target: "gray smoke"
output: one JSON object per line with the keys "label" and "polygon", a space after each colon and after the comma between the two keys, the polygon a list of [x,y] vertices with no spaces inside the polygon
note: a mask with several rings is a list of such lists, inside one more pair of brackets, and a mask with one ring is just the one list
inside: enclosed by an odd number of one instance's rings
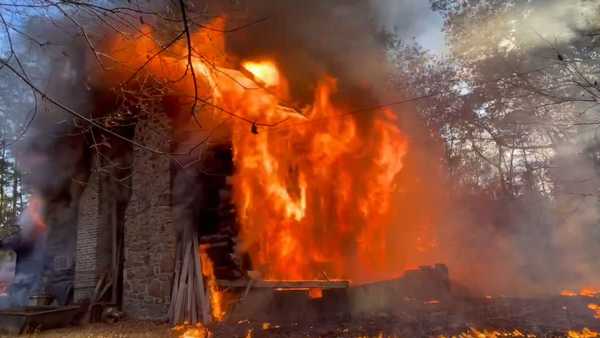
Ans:
{"label": "gray smoke", "polygon": [[[598,287],[600,266],[597,259],[600,250],[597,226],[600,214],[598,206],[598,147],[597,126],[567,126],[572,122],[598,121],[597,100],[572,80],[583,81],[576,73],[580,72],[591,82],[597,79],[598,67],[595,58],[598,43],[584,33],[598,29],[599,1],[515,1],[515,6],[497,6],[478,14],[476,4],[469,8],[475,13],[470,21],[460,16],[454,18],[459,38],[453,40],[453,52],[459,67],[475,66],[475,84],[492,81],[483,87],[492,89],[479,91],[474,95],[475,102],[497,102],[499,98],[511,103],[479,118],[504,133],[509,134],[502,123],[519,126],[528,132],[526,144],[535,146],[553,144],[552,148],[523,150],[516,153],[528,154],[515,160],[514,164],[522,169],[527,157],[531,178],[524,175],[509,183],[521,188],[508,198],[486,195],[464,198],[457,194],[458,205],[441,230],[451,272],[466,283],[485,292],[510,295],[555,294],[566,288]],[[539,73],[526,75],[530,85],[495,86],[494,79],[514,72],[541,69]],[[500,157],[495,146],[481,142],[481,149],[491,160]],[[561,102],[560,97],[582,102]],[[557,100],[548,99],[542,92]],[[536,183],[523,182],[529,179]],[[503,121],[497,125],[495,119]],[[486,181],[484,173],[480,178]]]}
{"label": "gray smoke", "polygon": [[[87,165],[84,155],[86,144],[83,134],[71,115],[42,97],[6,68],[0,70],[3,82],[14,92],[3,93],[11,102],[7,119],[13,121],[12,132],[7,138],[15,153],[20,170],[25,173],[25,190],[31,193],[29,203],[17,222],[21,231],[3,244],[14,249],[17,254],[17,266],[15,280],[11,287],[9,300],[0,307],[27,305],[30,294],[46,292],[45,279],[50,278],[50,283],[56,283],[60,276],[53,273],[53,258],[58,255],[72,257],[74,253],[74,241],[67,239],[74,238],[76,226],[76,208],[78,197],[84,186]],[[89,89],[86,83],[89,56],[84,42],[75,26],[59,19],[54,20],[32,13],[24,22],[13,22],[22,34],[12,33],[11,38],[16,55],[10,59],[10,65],[41,91],[63,105],[89,117],[92,105]],[[53,232],[52,241],[48,240],[48,231]],[[63,271],[66,279],[72,270]]]}

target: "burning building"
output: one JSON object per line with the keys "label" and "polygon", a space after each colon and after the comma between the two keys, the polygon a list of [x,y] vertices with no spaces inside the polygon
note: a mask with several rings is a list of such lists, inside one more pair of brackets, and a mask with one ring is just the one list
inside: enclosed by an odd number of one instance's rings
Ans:
{"label": "burning building", "polygon": [[[91,297],[104,273],[110,276],[111,290],[122,288],[121,294],[113,294],[112,302],[122,302],[125,311],[137,317],[160,318],[170,312],[175,317],[177,296],[190,303],[188,295],[180,296],[178,288],[190,289],[193,294],[207,290],[206,297],[216,297],[221,287],[252,287],[250,281],[268,281],[273,288],[305,289],[312,293],[348,282],[363,283],[395,278],[411,267],[405,256],[411,248],[391,248],[396,241],[385,238],[397,231],[393,205],[397,188],[396,178],[402,169],[408,142],[398,126],[392,111],[383,112],[363,135],[352,119],[328,119],[344,112],[330,100],[336,85],[334,78],[327,78],[318,86],[313,103],[302,110],[282,106],[279,100],[285,79],[272,61],[242,63],[243,72],[206,64],[196,59],[193,66],[215,98],[205,109],[205,115],[215,114],[215,129],[226,122],[224,134],[202,144],[207,136],[198,133],[193,118],[184,118],[185,123],[156,110],[136,122],[133,140],[175,158],[132,147],[127,163],[119,162],[126,172],[103,180],[101,171],[93,170],[79,203],[74,282],[75,299]],[[194,279],[184,275],[200,272],[207,278],[194,287],[190,285]],[[212,316],[219,319],[222,305],[211,301]],[[414,238],[426,239],[425,230],[413,226]],[[216,109],[225,109],[238,115],[228,117]],[[438,279],[448,280],[446,271]],[[166,144],[165,139],[173,139],[175,144]],[[248,271],[256,275],[248,279]],[[201,144],[202,152],[194,151]]]}
{"label": "burning building", "polygon": [[[260,287],[303,290],[316,297],[328,289],[347,288],[349,282],[360,284],[395,278],[427,261],[427,249],[436,245],[431,233],[432,216],[414,202],[420,183],[406,172],[414,170],[409,135],[402,131],[397,113],[386,107],[353,108],[351,100],[337,94],[340,88],[351,88],[329,74],[322,74],[308,100],[298,100],[291,91],[294,87],[275,58],[222,60],[204,57],[207,53],[180,58],[191,51],[177,44],[172,49],[156,55],[157,44],[149,32],[134,42],[115,35],[104,46],[116,65],[113,72],[90,71],[88,100],[93,109],[83,123],[91,123],[91,129],[47,143],[35,139],[25,152],[33,171],[46,173],[32,183],[42,207],[25,213],[48,226],[46,287],[64,302],[88,300],[122,305],[126,313],[139,318],[161,318],[207,320],[209,307],[214,318],[220,318],[225,306],[215,299],[223,288]],[[201,30],[190,37],[201,47],[202,40],[225,46],[224,34]],[[217,31],[224,29],[221,17],[210,24]],[[61,151],[61,158],[49,158],[48,151]],[[192,72],[193,76],[181,78],[180,73]],[[88,128],[75,121],[74,129]],[[439,280],[448,280],[442,268]],[[73,64],[55,70],[60,73]],[[125,86],[116,93],[115,86]]]}
{"label": "burning building", "polygon": [[[90,313],[102,307],[118,307],[134,318],[169,319],[173,323],[249,318],[259,313],[268,313],[267,319],[345,312],[375,314],[391,310],[396,315],[420,316],[420,306],[482,321],[480,312],[494,316],[524,309],[533,304],[539,313],[551,307],[547,321],[567,327],[574,321],[567,309],[585,310],[574,319],[588,320],[599,305],[577,298],[527,302],[481,297],[465,306],[470,290],[454,287],[460,296],[450,301],[449,269],[438,261],[451,261],[453,272],[461,270],[462,281],[484,280],[491,284],[514,285],[527,278],[506,272],[521,258],[510,243],[497,243],[496,228],[474,227],[462,211],[451,210],[449,199],[461,191],[446,192],[444,162],[440,157],[442,127],[429,129],[406,97],[395,88],[393,97],[385,89],[389,74],[386,45],[390,37],[378,33],[359,1],[312,2],[305,6],[293,1],[254,1],[245,5],[241,24],[231,8],[206,17],[204,9],[183,1],[169,3],[169,17],[149,11],[125,9],[134,20],[126,34],[103,27],[88,27],[91,37],[74,27],[79,37],[47,45],[43,74],[50,85],[47,90],[26,76],[19,77],[42,99],[43,114],[37,116],[20,152],[33,191],[29,206],[20,220],[21,237],[9,244],[18,252],[17,277],[27,275],[30,279],[16,278],[7,292],[17,305],[25,304],[27,295],[53,294],[59,304],[90,302]],[[32,36],[47,35],[48,24],[29,30]],[[498,263],[510,252],[510,264],[491,267],[487,262]],[[494,223],[484,211],[474,223]],[[477,209],[477,194],[465,203]],[[425,86],[418,91],[431,93],[435,86]],[[106,11],[101,5],[89,10]],[[534,281],[544,279],[531,272]],[[259,16],[266,11],[279,15]],[[257,15],[248,22],[248,13]],[[297,312],[287,312],[288,304]]]}

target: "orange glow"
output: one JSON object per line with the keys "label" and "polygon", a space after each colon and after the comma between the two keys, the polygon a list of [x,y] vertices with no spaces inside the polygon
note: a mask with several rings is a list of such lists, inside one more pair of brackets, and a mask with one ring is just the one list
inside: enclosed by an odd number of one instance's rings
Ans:
{"label": "orange glow", "polygon": [[262,83],[268,87],[272,87],[276,86],[280,84],[280,77],[279,72],[276,66],[273,62],[269,61],[256,62],[248,61],[242,63],[242,67],[248,71],[253,75],[256,80]]}
{"label": "orange glow", "polygon": [[45,232],[47,228],[46,222],[44,221],[43,212],[43,202],[40,196],[33,194],[30,199],[27,207],[26,212],[33,222],[34,226],[35,233],[39,234]]}
{"label": "orange glow", "polygon": [[[233,179],[233,197],[240,227],[241,251],[249,254],[253,268],[265,279],[289,280],[306,279],[348,279],[356,283],[399,277],[405,270],[430,263],[428,254],[435,251],[434,225],[441,206],[431,207],[439,185],[431,176],[432,169],[414,164],[426,156],[411,143],[411,139],[401,130],[399,116],[389,108],[382,108],[358,114],[351,113],[359,106],[345,101],[337,92],[338,80],[326,75],[315,84],[312,102],[301,102],[302,109],[285,107],[288,97],[288,80],[277,66],[278,60],[243,60],[232,64],[241,64],[245,71],[232,70],[231,58],[224,54],[226,35],[203,29],[192,35],[195,51],[192,59],[201,104],[195,105],[199,117],[212,123],[203,123],[198,132],[224,121],[232,143],[235,172]],[[144,28],[138,40],[127,40],[117,35],[108,46],[111,60],[121,66],[116,75],[107,76],[105,72],[94,73],[96,82],[117,88],[141,67],[158,81],[165,83],[191,106],[194,89],[187,62],[187,48],[183,38],[164,52],[153,58],[161,47],[156,44],[149,28]],[[224,19],[215,19],[210,25],[216,28],[224,27]],[[220,297],[214,284],[214,302]],[[410,107],[406,106],[404,114],[411,115]],[[182,114],[191,115],[189,111],[182,109]],[[221,312],[222,307],[212,306]]]}
{"label": "orange glow", "polygon": [[591,287],[585,287],[580,290],[581,291],[565,290],[561,291],[560,295],[562,296],[571,297],[579,296],[588,297],[596,297],[600,295],[600,289],[595,288]]}
{"label": "orange glow", "polygon": [[471,327],[470,331],[465,332],[458,335],[452,336],[440,336],[437,338],[495,338],[512,337],[535,338],[537,335],[524,333],[516,329],[511,331],[489,330],[478,330]]}
{"label": "orange glow", "polygon": [[[395,199],[406,187],[400,184],[398,177],[404,168],[404,159],[409,149],[409,140],[401,130],[395,113],[385,108],[375,113],[367,126],[359,126],[356,117],[349,115],[343,105],[334,103],[332,99],[336,92],[337,80],[327,76],[317,85],[313,102],[301,112],[280,105],[279,86],[269,90],[254,86],[243,73],[227,69],[214,72],[199,59],[196,63],[211,91],[214,103],[244,118],[231,120],[230,124],[236,172],[233,178],[234,195],[242,242],[241,249],[250,255],[253,266],[265,279],[289,280],[330,278],[339,279],[350,279],[357,282],[397,277],[405,270],[416,266],[413,257],[434,247],[429,231],[431,227],[427,220],[402,224],[398,224],[399,213]],[[286,82],[273,63],[269,63],[266,74],[278,74],[278,81],[264,80],[272,84],[280,83],[283,87]],[[249,125],[248,121],[281,125],[272,129]],[[246,61],[246,65],[260,65]]]}
{"label": "orange glow", "polygon": [[244,247],[250,255],[254,269],[269,279],[317,279],[325,276],[363,281],[399,276],[408,265],[401,257],[394,257],[396,247],[391,246],[396,227],[393,203],[395,194],[403,188],[397,183],[397,175],[403,170],[403,159],[408,150],[409,140],[400,130],[394,113],[388,109],[378,113],[367,130],[361,130],[352,116],[341,118],[327,118],[344,114],[345,110],[331,102],[337,86],[334,78],[326,78],[317,86],[313,104],[300,114],[280,106],[276,98],[268,93],[259,91],[248,92],[236,105],[237,111],[252,119],[269,123],[286,122],[282,128],[251,133],[247,123],[237,120],[233,126],[233,146],[236,171],[234,178],[234,194]]}
{"label": "orange glow", "polygon": [[213,334],[205,327],[202,324],[198,323],[194,326],[186,325],[181,325],[175,326],[172,330],[177,334],[179,338],[212,338]]}
{"label": "orange glow", "polygon": [[323,298],[323,290],[320,288],[310,288],[308,291],[309,298],[314,299],[318,299]]}
{"label": "orange glow", "polygon": [[223,293],[219,290],[214,272],[213,263],[205,252],[200,252],[200,255],[202,267],[202,273],[205,278],[206,284],[207,282],[206,288],[208,291],[208,296],[210,300],[212,317],[217,321],[221,321],[224,319],[225,313],[223,298]]}
{"label": "orange glow", "polygon": [[594,316],[596,319],[600,319],[600,305],[591,303],[587,306],[594,314]]}
{"label": "orange glow", "polygon": [[600,337],[600,335],[598,332],[590,330],[590,329],[585,328],[581,331],[568,331],[568,338],[589,338]]}
{"label": "orange glow", "polygon": [[[437,338],[491,338],[514,337],[533,338],[538,337],[534,334],[522,332],[518,330],[507,331],[491,330],[480,330],[472,329],[468,332],[462,333],[458,335],[454,336],[440,336]],[[572,330],[567,332],[567,338],[591,338],[600,337],[599,333],[586,328],[581,331],[576,331]]]}
{"label": "orange glow", "polygon": [[600,294],[600,290],[599,289],[587,287],[580,290],[580,295],[588,297],[595,297],[599,295]]}
{"label": "orange glow", "polygon": [[[511,330],[483,330],[471,329],[469,331],[450,336],[441,335],[437,338],[517,338],[534,338],[539,337],[531,333],[525,333],[517,329]],[[199,324],[194,327],[189,328],[178,338],[208,338],[213,337],[212,333]],[[580,331],[571,330],[567,332],[567,338],[596,338],[600,337],[600,333],[586,328]],[[380,333],[375,336],[357,336],[360,338],[401,338],[398,336],[384,335],[384,333]],[[267,330],[272,327],[270,323],[262,323],[262,330]],[[249,338],[253,338],[253,330],[249,329],[244,337]],[[173,329],[179,331],[186,326],[179,326]],[[348,332],[347,328],[342,330],[342,332]]]}
{"label": "orange glow", "polygon": [[561,291],[560,295],[566,297],[571,297],[578,296],[578,293],[575,292],[571,290],[564,290],[562,291]]}
{"label": "orange glow", "polygon": [[22,215],[20,221],[22,226],[21,231],[23,237],[33,239],[47,232],[47,225],[44,219],[45,205],[43,199],[35,191],[30,197],[27,206]]}

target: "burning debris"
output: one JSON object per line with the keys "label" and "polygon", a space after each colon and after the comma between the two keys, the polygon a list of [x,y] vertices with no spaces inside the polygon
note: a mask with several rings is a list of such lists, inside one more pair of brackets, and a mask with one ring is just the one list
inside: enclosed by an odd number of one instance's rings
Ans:
{"label": "burning debris", "polygon": [[211,309],[211,313],[214,320],[218,321],[222,321],[225,316],[224,302],[223,295],[219,289],[214,271],[213,263],[212,262],[206,253],[199,253],[202,265],[202,274],[204,277],[207,284],[206,288],[208,289],[207,296],[210,301]]}
{"label": "burning debris", "polygon": [[596,297],[600,294],[600,290],[595,288],[589,287],[584,287],[579,291],[565,290],[561,291],[560,295],[562,296],[573,297],[577,296],[588,297]]}
{"label": "burning debris", "polygon": [[199,323],[193,326],[184,324],[176,326],[172,329],[174,334],[181,338],[210,338],[214,336],[206,327]]}

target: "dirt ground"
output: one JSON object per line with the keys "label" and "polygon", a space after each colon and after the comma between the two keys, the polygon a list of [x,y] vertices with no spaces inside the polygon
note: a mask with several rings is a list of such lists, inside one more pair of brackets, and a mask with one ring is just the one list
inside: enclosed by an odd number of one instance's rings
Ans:
{"label": "dirt ground", "polygon": [[[149,321],[126,320],[115,324],[92,324],[55,329],[24,335],[0,335],[0,338],[23,338],[27,337],[48,338],[160,338],[164,337],[197,338],[261,338],[265,337],[288,338],[398,338],[440,337],[440,332],[435,333],[431,332],[426,333],[409,326],[398,326],[389,321],[374,321],[358,323],[339,323],[335,325],[324,323],[279,325],[268,323],[255,323],[247,322],[220,324],[209,327],[210,337],[196,334],[182,335],[187,329],[175,329],[166,324]],[[551,331],[540,332],[505,330],[501,332],[474,332],[466,328],[443,334],[447,337],[458,338],[482,338],[539,337],[556,338],[560,337],[575,338],[587,338],[600,337],[597,333],[576,335],[569,335],[565,332]],[[383,332],[379,329],[388,326]],[[392,325],[395,329],[389,330]]]}
{"label": "dirt ground", "polygon": [[[22,336],[0,335],[0,338],[32,337],[49,338],[152,338],[156,337],[197,338],[363,338],[409,338],[432,337],[481,338],[522,337],[549,338],[558,337],[581,338],[600,338],[600,321],[589,307],[590,302],[600,303],[599,299],[586,297],[552,297],[536,299],[516,299],[506,298],[426,303],[411,301],[397,303],[393,312],[383,312],[371,311],[369,315],[356,315],[343,312],[326,315],[315,313],[302,317],[297,314],[290,317],[288,312],[279,308],[279,317],[273,312],[262,312],[262,318],[257,312],[252,316],[241,316],[242,310],[236,319],[233,312],[226,321],[212,324],[207,327],[211,335],[207,337],[200,334],[202,330],[196,330],[196,334],[182,335],[188,328],[175,329],[163,322],[125,320],[112,324],[97,323],[49,330]],[[501,333],[476,333],[471,328],[486,328]],[[585,334],[580,334],[585,327],[592,330]],[[568,330],[575,330],[580,333],[569,335]],[[255,318],[251,320],[243,318]]]}
{"label": "dirt ground", "polygon": [[16,336],[18,335],[0,335],[0,338],[21,338],[28,337],[51,338],[142,338],[175,337],[174,333],[168,325],[149,321],[135,321],[129,320],[113,324],[92,324],[81,326],[75,326],[49,330],[31,334]]}

